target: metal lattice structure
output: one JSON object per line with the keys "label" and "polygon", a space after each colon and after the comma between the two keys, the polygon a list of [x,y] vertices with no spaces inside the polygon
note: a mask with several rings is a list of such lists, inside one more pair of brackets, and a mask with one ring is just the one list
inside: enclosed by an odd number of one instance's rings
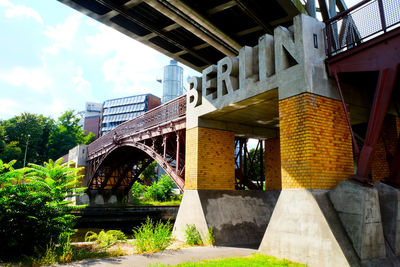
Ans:
{"label": "metal lattice structure", "polygon": [[138,179],[141,172],[154,160],[159,164],[174,181],[182,191],[184,187],[184,174],[185,164],[184,159],[185,151],[186,107],[186,95],[183,95],[123,124],[111,131],[88,146],[88,156],[87,185],[89,189],[104,190],[121,190],[128,191],[136,179]]}
{"label": "metal lattice structure", "polygon": [[[330,76],[335,78],[353,140],[353,146],[357,163],[357,170],[354,179],[364,184],[370,183],[369,175],[375,148],[382,131],[383,124],[390,102],[395,99],[398,92],[395,87],[399,69],[400,57],[398,50],[400,46],[400,4],[399,0],[366,0],[326,21],[326,43],[328,59],[326,61]],[[367,76],[371,76],[371,73],[376,73],[377,79],[366,132],[365,139],[360,150],[353,133],[344,98],[339,74],[345,73],[363,73]],[[400,186],[400,168],[398,164],[400,160],[400,145],[392,156],[393,160],[389,163],[391,175],[385,180],[390,184]]]}
{"label": "metal lattice structure", "polygon": [[374,38],[395,28],[400,24],[400,2],[397,0],[366,0],[340,13],[336,16],[330,19],[325,21],[326,25],[325,29],[327,38],[326,43],[327,55],[332,56],[345,51],[359,45],[364,42]]}

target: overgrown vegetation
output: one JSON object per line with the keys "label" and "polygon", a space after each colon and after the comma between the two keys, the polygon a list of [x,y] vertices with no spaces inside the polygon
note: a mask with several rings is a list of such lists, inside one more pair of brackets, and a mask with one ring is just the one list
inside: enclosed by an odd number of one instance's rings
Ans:
{"label": "overgrown vegetation", "polygon": [[[176,265],[171,265],[177,267],[206,267],[204,266],[211,267],[245,267],[249,266],[254,267],[305,267],[306,265],[289,261],[285,259],[278,259],[274,257],[264,255],[255,253],[248,257],[239,257],[222,259],[199,261],[201,262],[191,262],[183,263]],[[166,267],[166,265],[162,264],[156,264],[152,267]]]}
{"label": "overgrown vegetation", "polygon": [[140,226],[133,229],[134,236],[135,242],[134,240],[134,245],[135,245],[138,253],[151,252],[162,251],[172,244],[173,240],[172,235],[172,226],[169,221],[163,223],[160,221],[155,224],[153,222],[150,218],[147,218],[145,223]]}
{"label": "overgrown vegetation", "polygon": [[194,224],[186,224],[185,229],[185,240],[187,245],[192,246],[198,245],[202,245],[203,243],[201,236],[199,232]]}
{"label": "overgrown vegetation", "polygon": [[159,203],[166,202],[170,202],[171,205],[178,204],[179,206],[180,202],[181,196],[177,196],[173,193],[174,183],[169,176],[163,174],[157,182],[153,182],[150,186],[142,185],[140,182],[136,181],[133,185],[131,190],[134,204],[148,204],[155,205]]}
{"label": "overgrown vegetation", "polygon": [[[73,232],[76,217],[70,214],[71,211],[82,207],[70,205],[72,201],[67,201],[65,197],[72,197],[80,194],[85,188],[77,188],[81,175],[78,174],[81,169],[71,168],[66,164],[61,164],[61,160],[54,162],[51,160],[43,166],[31,164],[27,168],[15,170],[13,167],[14,161],[6,164],[0,161],[0,260],[4,261],[22,257],[21,255],[28,256],[41,255],[48,250],[50,251],[52,242],[60,243],[65,236]],[[46,252],[48,258],[52,258],[52,254]]]}
{"label": "overgrown vegetation", "polygon": [[98,235],[97,233],[90,231],[88,231],[85,236],[85,241],[88,242],[94,241],[95,242],[99,245],[99,248],[108,248],[118,242],[126,242],[127,238],[125,234],[121,231],[117,230],[108,230],[106,233],[103,229]]}

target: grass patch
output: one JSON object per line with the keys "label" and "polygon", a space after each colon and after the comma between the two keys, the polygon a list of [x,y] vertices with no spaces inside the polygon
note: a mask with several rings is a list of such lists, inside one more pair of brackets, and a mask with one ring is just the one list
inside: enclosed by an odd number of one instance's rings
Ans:
{"label": "grass patch", "polygon": [[137,205],[143,205],[160,206],[179,205],[181,204],[181,200],[177,200],[163,201],[141,200],[139,200],[139,201],[134,204]]}
{"label": "grass patch", "polygon": [[[186,267],[305,267],[306,265],[289,261],[290,260],[283,259],[281,260],[274,257],[264,255],[255,253],[248,257],[241,257],[231,258],[212,260],[207,260],[193,263],[193,262],[182,263],[177,265],[169,265],[167,266]],[[159,264],[151,265],[153,267],[166,267],[166,265],[158,263]]]}

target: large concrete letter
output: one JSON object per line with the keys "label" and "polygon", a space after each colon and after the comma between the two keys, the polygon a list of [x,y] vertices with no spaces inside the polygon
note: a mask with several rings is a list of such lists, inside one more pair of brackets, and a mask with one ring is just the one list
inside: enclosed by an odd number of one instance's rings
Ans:
{"label": "large concrete letter", "polygon": [[302,47],[297,47],[302,45],[298,44],[295,39],[295,33],[291,32],[287,29],[283,27],[277,27],[274,32],[275,48],[275,67],[277,72],[287,69],[302,62],[300,56],[303,54],[298,51],[301,51]]}
{"label": "large concrete letter", "polygon": [[236,58],[225,57],[218,62],[218,73],[217,78],[218,96],[222,96],[230,93],[239,88],[238,81],[238,72],[239,66],[238,59]]}
{"label": "large concrete letter", "polygon": [[245,46],[239,50],[239,88],[242,89],[246,89],[246,88],[248,84],[259,80],[258,77],[258,46],[252,48],[252,47]]}
{"label": "large concrete letter", "polygon": [[275,64],[274,43],[274,39],[272,35],[267,34],[259,38],[259,75],[260,81],[266,81],[268,77],[269,77],[275,74]]}
{"label": "large concrete letter", "polygon": [[202,97],[201,78],[199,77],[189,77],[188,80],[189,86],[189,90],[187,96],[188,106],[190,106],[190,108],[194,108],[202,104]]}
{"label": "large concrete letter", "polygon": [[202,75],[203,73],[202,80],[202,95],[211,102],[218,97],[217,92],[217,77],[216,79],[217,73],[217,67],[216,65],[212,65],[207,68],[203,70]]}

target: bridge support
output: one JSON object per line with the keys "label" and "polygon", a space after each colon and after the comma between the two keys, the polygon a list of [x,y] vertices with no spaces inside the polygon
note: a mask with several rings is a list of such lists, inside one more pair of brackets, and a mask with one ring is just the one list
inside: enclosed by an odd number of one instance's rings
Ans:
{"label": "bridge support", "polygon": [[280,121],[282,176],[282,189],[330,189],[337,185],[340,181],[347,179],[353,174],[353,164],[352,141],[350,133],[343,110],[343,108],[340,101],[309,93],[305,93],[285,99],[279,101],[280,117]]}
{"label": "bridge support", "polygon": [[234,139],[234,133],[232,132],[199,127],[195,127],[186,131],[186,166],[185,189],[202,189],[225,190],[234,190],[235,186]]}

